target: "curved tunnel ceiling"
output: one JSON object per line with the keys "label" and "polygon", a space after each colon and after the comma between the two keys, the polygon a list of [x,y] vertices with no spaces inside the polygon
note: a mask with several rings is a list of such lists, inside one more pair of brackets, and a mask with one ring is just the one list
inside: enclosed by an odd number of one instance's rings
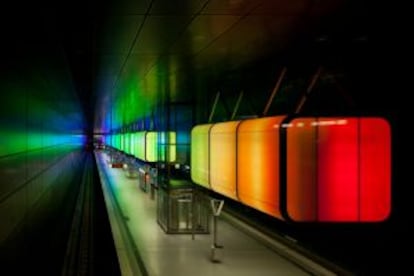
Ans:
{"label": "curved tunnel ceiling", "polygon": [[[10,46],[3,53],[6,60],[2,63],[8,71],[7,63],[26,65],[15,61],[10,52],[17,53],[28,65],[33,60],[40,60],[44,68],[49,61],[59,67],[45,73],[50,80],[52,73],[69,82],[61,92],[44,93],[37,98],[51,101],[56,98],[73,103],[76,108],[63,107],[58,110],[69,115],[79,108],[83,111],[76,120],[85,120],[84,128],[90,132],[105,132],[105,121],[111,108],[130,108],[129,103],[133,102],[134,109],[110,128],[115,128],[150,114],[158,103],[166,99],[166,94],[173,101],[185,101],[198,98],[196,109],[202,105],[206,94],[213,95],[221,85],[230,85],[233,90],[239,89],[241,80],[252,79],[261,74],[269,74],[270,82],[265,86],[270,91],[281,68],[290,64],[316,64],[325,58],[336,58],[328,51],[346,51],[351,41],[366,42],[372,24],[368,12],[369,8],[365,1],[337,0],[207,0],[150,0],[140,1],[130,0],[86,1],[76,0],[50,4],[42,1],[6,10],[2,22],[3,36]],[[256,65],[268,68],[257,72],[248,66]],[[260,95],[264,100],[268,95]]]}
{"label": "curved tunnel ceiling", "polygon": [[94,51],[96,74],[94,85],[97,105],[95,111],[94,131],[99,132],[103,131],[105,116],[111,105],[127,108],[132,101],[137,109],[117,123],[114,127],[129,123],[133,120],[150,114],[155,105],[168,93],[171,101],[185,101],[191,99],[196,94],[217,92],[205,90],[213,83],[230,75],[239,79],[243,68],[261,60],[272,59],[276,69],[292,61],[306,49],[309,55],[318,54],[318,45],[332,39],[334,33],[351,37],[364,32],[363,26],[355,26],[363,13],[362,5],[349,7],[349,1],[341,0],[299,0],[289,1],[261,0],[219,0],[177,1],[156,0],[152,1],[126,1],[109,7],[110,11],[93,25],[96,37]]}

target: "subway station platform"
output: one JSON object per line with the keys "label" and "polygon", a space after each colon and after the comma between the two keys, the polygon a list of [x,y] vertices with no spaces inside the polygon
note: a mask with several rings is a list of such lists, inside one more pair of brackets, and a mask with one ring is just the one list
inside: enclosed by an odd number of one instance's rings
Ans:
{"label": "subway station platform", "polygon": [[274,251],[270,246],[250,236],[236,227],[226,219],[219,217],[217,231],[218,241],[223,247],[220,251],[217,263],[211,260],[211,249],[213,242],[212,234],[198,234],[194,236],[190,234],[167,234],[157,222],[157,205],[156,198],[152,199],[149,193],[139,189],[138,178],[128,178],[123,168],[112,168],[108,163],[109,158],[104,151],[96,151],[95,155],[109,217],[120,268],[123,275],[209,275],[213,276],[222,275],[285,275],[336,275],[327,270],[319,269],[320,272],[310,271],[297,263],[288,259],[285,254]]}

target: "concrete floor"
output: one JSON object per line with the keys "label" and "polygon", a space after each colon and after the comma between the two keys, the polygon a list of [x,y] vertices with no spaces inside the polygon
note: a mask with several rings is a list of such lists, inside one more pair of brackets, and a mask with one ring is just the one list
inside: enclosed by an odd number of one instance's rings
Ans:
{"label": "concrete floor", "polygon": [[[191,275],[204,276],[235,275],[240,276],[263,275],[293,275],[297,276],[310,274],[233,226],[221,218],[218,223],[218,240],[224,247],[220,252],[220,263],[214,263],[210,261],[212,234],[204,234],[196,235],[194,241],[191,235],[185,234],[166,234],[157,223],[156,212],[156,200],[152,200],[149,194],[141,190],[138,186],[138,179],[127,178],[125,170],[117,168],[112,168],[105,162],[108,158],[104,152],[95,152],[106,201],[119,260],[124,275],[133,274],[134,261],[143,263],[146,271],[142,275]],[[114,197],[111,204],[109,200],[110,193]],[[135,254],[137,258],[133,258],[130,254]],[[126,229],[122,230],[122,223]]]}

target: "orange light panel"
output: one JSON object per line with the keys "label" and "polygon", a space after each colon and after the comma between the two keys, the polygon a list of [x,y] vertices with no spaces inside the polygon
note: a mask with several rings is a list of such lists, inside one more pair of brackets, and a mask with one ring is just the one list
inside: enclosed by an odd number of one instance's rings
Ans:
{"label": "orange light panel", "polygon": [[244,120],[239,126],[237,140],[237,173],[238,195],[241,202],[247,205],[283,220],[280,210],[280,206],[279,159],[279,149],[280,145],[279,136],[279,130],[281,121],[286,117],[282,116],[259,119]]}

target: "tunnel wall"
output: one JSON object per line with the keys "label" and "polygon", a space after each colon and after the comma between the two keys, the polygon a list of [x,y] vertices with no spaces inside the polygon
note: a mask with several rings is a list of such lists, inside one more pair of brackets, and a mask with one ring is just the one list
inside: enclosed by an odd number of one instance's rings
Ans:
{"label": "tunnel wall", "polygon": [[10,267],[14,272],[22,272],[28,269],[33,272],[42,272],[42,275],[56,275],[59,271],[66,244],[66,240],[70,226],[84,158],[85,133],[83,112],[74,88],[63,53],[59,52],[59,48],[54,46],[55,41],[45,41],[42,45],[21,51],[11,51],[0,67],[0,266],[4,272]]}

